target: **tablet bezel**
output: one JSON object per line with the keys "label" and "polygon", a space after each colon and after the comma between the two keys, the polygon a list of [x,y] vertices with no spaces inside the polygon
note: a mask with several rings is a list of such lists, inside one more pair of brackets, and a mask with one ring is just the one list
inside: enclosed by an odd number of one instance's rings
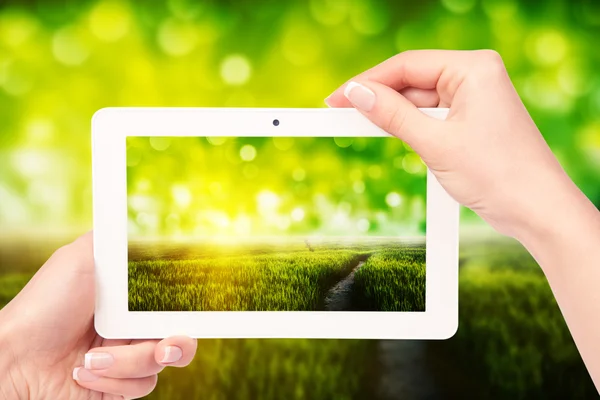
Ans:
{"label": "tablet bezel", "polygon": [[[285,311],[269,312],[258,311],[162,312],[129,312],[128,307],[127,270],[128,239],[127,225],[126,136],[132,136],[366,136],[384,137],[390,135],[374,125],[354,109],[162,108],[105,108],[96,112],[92,119],[94,239],[96,290],[95,328],[103,338],[161,338],[178,334],[201,338],[354,338],[377,339],[443,339],[451,337],[458,329],[458,240],[459,206],[443,189],[431,172],[427,171],[426,308],[424,312]],[[446,119],[448,109],[421,109],[426,114],[439,119]],[[276,118],[281,122],[277,127],[273,122]]]}

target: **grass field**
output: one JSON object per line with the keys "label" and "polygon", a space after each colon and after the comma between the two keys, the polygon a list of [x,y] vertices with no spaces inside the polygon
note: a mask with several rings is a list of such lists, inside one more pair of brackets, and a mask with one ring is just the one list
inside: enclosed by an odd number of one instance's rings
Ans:
{"label": "grass field", "polygon": [[377,253],[367,259],[365,263],[356,273],[353,293],[360,308],[367,311],[425,311],[425,248],[409,248],[401,252],[395,251],[385,251]]}
{"label": "grass field", "polygon": [[[393,311],[424,311],[425,286],[424,243],[414,240],[384,239],[378,238],[356,242],[331,240],[308,245],[301,240],[283,245],[250,244],[238,246],[221,245],[189,246],[156,246],[138,243],[131,246],[129,266],[129,308],[133,311],[219,311],[230,310],[293,311],[322,310],[328,290],[346,276],[362,261],[367,261],[358,271],[364,278],[352,293],[358,309],[367,304],[370,310]],[[388,272],[392,279],[385,279]]]}
{"label": "grass field", "polygon": [[[520,246],[502,241],[486,243],[462,241],[461,248],[460,299],[460,326],[456,336],[446,341],[426,341],[430,352],[447,360],[442,366],[432,363],[427,369],[447,395],[439,398],[534,399],[597,399],[598,395],[583,364],[543,275],[531,257]],[[160,376],[156,390],[148,399],[252,400],[257,399],[361,399],[386,400],[376,392],[381,381],[380,353],[375,340],[234,340],[206,339],[199,341],[199,350],[193,363],[185,369],[166,369]],[[5,243],[0,242],[0,265],[6,272],[0,273],[0,307],[10,300],[24,285],[40,262],[35,252],[21,252],[22,273],[16,272],[13,261],[7,263]],[[137,251],[138,256],[146,257],[150,254],[172,256],[166,248],[153,246],[145,252]],[[174,252],[192,259],[196,254],[185,254],[184,248],[170,248]],[[44,248],[38,243],[31,248],[43,249],[43,259],[50,254],[52,247]],[[459,380],[452,371],[471,378]]]}

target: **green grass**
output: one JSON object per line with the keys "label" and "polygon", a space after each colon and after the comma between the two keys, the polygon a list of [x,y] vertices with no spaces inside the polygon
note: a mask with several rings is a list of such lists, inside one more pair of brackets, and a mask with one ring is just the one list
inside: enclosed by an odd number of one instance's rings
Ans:
{"label": "green grass", "polygon": [[319,308],[327,290],[350,271],[357,264],[361,253],[342,250],[331,250],[288,254],[229,257],[221,259],[210,259],[171,261],[141,261],[129,263],[129,291],[130,311],[186,311],[261,310],[265,311],[282,310],[315,310]]}
{"label": "green grass", "polygon": [[[494,241],[487,243],[463,243],[461,248],[460,297],[460,325],[456,336],[449,340],[428,342],[431,352],[446,360],[441,369],[432,364],[428,371],[445,388],[451,389],[457,395],[442,398],[534,399],[550,398],[563,399],[597,399],[598,395],[585,368],[543,275],[533,260],[517,245],[507,246],[501,242]],[[261,399],[379,399],[376,393],[379,379],[377,341],[363,340],[200,340],[197,357],[189,367],[184,369],[167,369],[160,375],[158,387],[149,399],[205,399],[210,400],[233,399],[238,400]],[[6,303],[26,284],[30,274],[11,274],[0,276],[0,304]],[[457,380],[457,375],[470,379]]]}
{"label": "green grass", "polygon": [[[485,382],[485,393],[481,394],[482,398],[499,399],[599,399],[598,394],[585,368],[545,277],[533,259],[520,245],[504,240],[469,246],[461,254],[467,257],[460,272],[459,289],[459,328],[456,336],[449,341],[441,343],[434,343],[436,350],[445,351],[456,363],[456,367],[470,372],[476,381]],[[471,249],[475,250],[472,255],[468,254]]]}
{"label": "green grass", "polygon": [[425,248],[414,248],[399,250],[388,250],[372,255],[355,274],[354,294],[355,300],[361,309],[366,310],[395,311],[425,311]]}
{"label": "green grass", "polygon": [[[228,310],[295,311],[322,310],[327,291],[344,277],[362,261],[370,257],[364,268],[378,274],[372,282],[378,285],[361,286],[360,290],[368,290],[370,294],[358,298],[370,298],[371,292],[381,290],[390,291],[382,296],[392,299],[395,293],[404,293],[400,306],[404,310],[424,309],[424,263],[418,264],[414,258],[424,254],[424,249],[413,249],[415,245],[396,241],[377,239],[364,243],[330,242],[323,244],[312,244],[312,252],[303,244],[293,244],[282,247],[258,245],[242,247],[229,246],[202,248],[167,248],[148,250],[149,245],[130,252],[129,273],[129,309],[133,311],[221,311]],[[386,272],[395,277],[385,287],[382,283]],[[381,304],[392,311],[395,305]],[[409,285],[409,288],[400,288],[393,285]]]}
{"label": "green grass", "polygon": [[197,355],[193,363],[185,369],[167,369],[160,374],[159,383],[153,394],[148,399],[171,399],[234,400],[327,399],[345,400],[356,399],[374,399],[378,383],[377,341],[361,340],[309,340],[305,339],[235,340],[199,340]]}

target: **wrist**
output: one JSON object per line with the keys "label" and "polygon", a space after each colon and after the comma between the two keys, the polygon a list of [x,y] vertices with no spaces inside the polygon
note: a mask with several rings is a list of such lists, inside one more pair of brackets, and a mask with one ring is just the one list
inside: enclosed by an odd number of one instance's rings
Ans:
{"label": "wrist", "polygon": [[533,199],[532,206],[523,217],[520,222],[515,228],[513,236],[531,253],[546,274],[550,265],[568,265],[563,263],[547,262],[549,259],[562,257],[565,252],[565,245],[571,250],[585,251],[591,246],[597,247],[600,242],[600,214],[598,210],[570,179],[565,173],[563,178],[548,182],[548,190],[541,193],[537,199]]}
{"label": "wrist", "polygon": [[14,341],[11,334],[11,325],[9,321],[4,321],[7,317],[0,311],[0,400],[9,400],[17,399],[21,400],[29,399],[30,391],[22,373],[19,363],[19,357],[16,353],[14,346]]}

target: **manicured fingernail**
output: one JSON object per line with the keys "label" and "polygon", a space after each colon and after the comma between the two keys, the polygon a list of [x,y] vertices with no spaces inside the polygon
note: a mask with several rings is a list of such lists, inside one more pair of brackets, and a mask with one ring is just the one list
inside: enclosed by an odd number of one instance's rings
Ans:
{"label": "manicured fingernail", "polygon": [[114,362],[114,357],[109,353],[104,353],[89,353],[85,354],[84,361],[84,367],[89,370],[96,370],[109,368]]}
{"label": "manicured fingernail", "polygon": [[96,375],[84,368],[78,367],[73,370],[73,379],[77,381],[84,382],[92,382],[98,380],[100,377]]}
{"label": "manicured fingernail", "polygon": [[173,363],[181,359],[183,355],[181,348],[180,348],[176,346],[169,346],[165,347],[165,353],[163,358],[160,363],[166,364]]}
{"label": "manicured fingernail", "polygon": [[331,103],[330,105],[329,100],[331,97],[331,95],[329,96],[328,97],[324,99],[324,103],[329,107],[331,107]]}
{"label": "manicured fingernail", "polygon": [[344,91],[344,96],[357,108],[364,111],[370,111],[373,107],[375,103],[375,93],[363,85],[353,81],[348,83]]}

